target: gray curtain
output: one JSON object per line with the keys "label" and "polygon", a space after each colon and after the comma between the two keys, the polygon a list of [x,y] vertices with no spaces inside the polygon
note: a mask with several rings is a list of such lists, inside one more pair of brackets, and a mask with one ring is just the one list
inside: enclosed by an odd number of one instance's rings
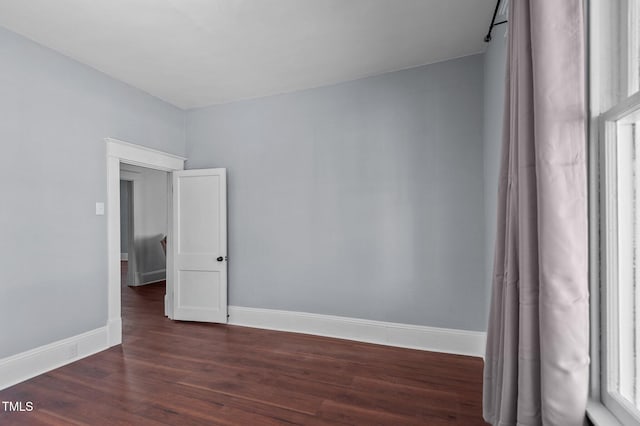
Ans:
{"label": "gray curtain", "polygon": [[503,143],[499,184],[498,228],[496,242],[492,295],[484,373],[484,418],[493,425],[583,425],[588,389],[588,250],[586,148],[585,62],[583,0],[511,0],[509,15],[509,43]]}

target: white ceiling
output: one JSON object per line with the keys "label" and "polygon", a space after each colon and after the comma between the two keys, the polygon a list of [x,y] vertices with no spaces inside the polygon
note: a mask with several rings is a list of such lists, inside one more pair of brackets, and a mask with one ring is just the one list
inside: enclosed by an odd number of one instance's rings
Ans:
{"label": "white ceiling", "polygon": [[192,108],[331,84],[482,52],[484,48],[483,40],[495,5],[494,0],[0,0],[0,25],[182,108]]}

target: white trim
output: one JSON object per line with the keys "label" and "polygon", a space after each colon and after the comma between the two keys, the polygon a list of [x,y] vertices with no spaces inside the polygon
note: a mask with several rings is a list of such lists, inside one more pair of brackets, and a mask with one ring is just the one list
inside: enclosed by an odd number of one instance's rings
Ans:
{"label": "white trim", "polygon": [[613,107],[602,114],[601,115],[601,122],[614,122],[623,118],[638,109],[638,105],[640,104],[640,92],[638,92],[628,97],[618,103]]}
{"label": "white trim", "polygon": [[588,1],[587,5],[588,15],[589,58],[590,150],[590,213],[589,218],[590,226],[591,358],[590,381],[590,400],[587,407],[588,416],[597,426],[619,424],[613,419],[614,415],[625,425],[640,424],[640,417],[635,416],[636,408],[625,406],[626,402],[617,397],[617,385],[616,381],[618,356],[617,352],[619,328],[615,324],[620,321],[617,315],[619,295],[615,283],[623,277],[618,276],[618,256],[622,254],[618,251],[617,228],[619,219],[616,193],[618,180],[616,132],[616,121],[638,106],[640,94],[628,96],[627,51],[627,27],[629,20],[620,18],[628,16],[627,2]]}
{"label": "white trim", "polygon": [[153,165],[155,169],[167,171],[182,170],[186,158],[147,147],[126,142],[112,138],[104,138],[107,145],[107,156],[120,158],[123,163],[145,167],[149,167],[149,165]]}
{"label": "white trim", "polygon": [[166,280],[166,269],[161,269],[140,273],[139,276],[138,283],[134,286],[141,286],[155,283]]}
{"label": "white trim", "polygon": [[122,318],[116,318],[118,319],[109,320],[107,324],[108,347],[116,346],[122,343]]}
{"label": "white trim", "polygon": [[299,312],[233,306],[229,306],[229,324],[264,329],[293,332],[351,340],[384,345],[439,352],[480,357],[484,358],[486,337],[485,332],[450,329],[352,318]]}
{"label": "white trim", "polygon": [[601,402],[593,399],[589,399],[587,403],[587,417],[592,421],[594,425],[599,426],[623,426],[615,417],[608,408],[604,406]]}
{"label": "white trim", "polygon": [[[621,201],[617,194],[622,189],[619,174],[623,172],[618,160],[622,146],[618,144],[618,134],[617,121],[640,107],[640,92],[622,101],[600,115],[599,141],[600,149],[600,214],[600,224],[602,228],[600,238],[601,249],[599,266],[601,274],[600,308],[601,312],[600,336],[600,372],[591,371],[592,381],[600,380],[600,399],[606,408],[626,425],[640,425],[640,415],[637,408],[620,396],[618,387],[622,385],[618,376],[620,369],[618,352],[620,348],[620,334],[624,332],[624,328],[618,325],[627,323],[620,317],[620,303],[623,298],[618,289],[618,283],[625,282],[625,277],[621,274],[619,261],[622,254],[619,245],[619,226],[623,226],[619,212],[625,210],[625,205],[617,206]],[[596,395],[590,396],[595,399]]]}
{"label": "white trim", "polygon": [[11,386],[62,366],[99,352],[108,348],[108,331],[106,326],[87,332],[8,357],[0,359],[0,390]]}
{"label": "white trim", "polygon": [[177,170],[183,170],[185,158],[145,147],[132,144],[111,138],[106,138],[107,190],[107,220],[108,272],[108,345],[112,346],[120,344],[122,340],[121,305],[120,232],[120,164],[125,163],[169,172]]}
{"label": "white trim", "polygon": [[141,274],[142,276],[146,276],[154,274],[166,273],[166,269],[164,268],[160,269],[150,271],[146,272],[145,272]]}
{"label": "white trim", "polygon": [[602,303],[601,310],[602,342],[604,346],[601,350],[602,369],[601,373],[601,390],[606,391],[600,396],[607,405],[607,392],[611,391],[614,384],[612,372],[617,370],[617,357],[613,349],[617,347],[618,337],[618,328],[609,326],[616,323],[618,296],[617,292],[618,274],[618,246],[617,241],[618,219],[617,197],[615,196],[617,189],[617,152],[615,124],[602,120],[602,125],[600,130],[601,150],[601,203],[603,210],[601,217],[602,223],[600,271],[601,269],[603,287],[600,295]]}

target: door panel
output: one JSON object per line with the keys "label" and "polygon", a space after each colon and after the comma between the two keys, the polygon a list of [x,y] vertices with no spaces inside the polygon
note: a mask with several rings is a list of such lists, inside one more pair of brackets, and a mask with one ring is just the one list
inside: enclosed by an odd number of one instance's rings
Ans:
{"label": "door panel", "polygon": [[220,176],[180,176],[181,191],[180,198],[181,206],[179,220],[179,225],[182,231],[181,236],[178,240],[179,250],[182,254],[194,254],[220,252],[220,230],[221,224],[217,219],[220,209]]}
{"label": "door panel", "polygon": [[227,265],[226,198],[226,169],[203,169],[173,172],[173,260],[173,282],[174,306],[173,319],[182,320],[226,323],[227,319]]}

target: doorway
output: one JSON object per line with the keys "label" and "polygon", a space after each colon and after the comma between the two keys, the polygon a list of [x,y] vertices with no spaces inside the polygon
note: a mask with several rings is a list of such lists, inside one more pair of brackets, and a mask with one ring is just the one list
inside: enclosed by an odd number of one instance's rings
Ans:
{"label": "doorway", "polygon": [[120,221],[121,261],[127,262],[128,272],[126,280],[127,285],[133,287],[152,284],[166,280],[166,252],[164,243],[168,234],[169,188],[169,174],[163,171],[121,163],[120,168]]}
{"label": "doorway", "polygon": [[[108,346],[114,346],[122,343],[122,308],[121,304],[122,288],[121,240],[120,193],[121,165],[138,166],[162,172],[170,172],[184,170],[184,164],[185,158],[110,138],[106,138],[107,150],[107,222],[108,236],[107,240],[108,252]],[[171,280],[168,279],[164,305],[167,313],[171,311],[172,301],[167,299],[167,294],[171,295]],[[166,261],[166,269],[169,270],[172,266],[172,257],[169,251]],[[168,239],[171,239],[171,225],[169,216],[167,229]],[[131,261],[131,249],[127,260]],[[168,198],[169,209],[171,204],[170,198]],[[135,180],[133,191],[135,198]]]}
{"label": "doorway", "polygon": [[120,226],[121,256],[121,303],[124,338],[130,339],[137,328],[141,325],[141,321],[152,321],[167,315],[164,299],[166,293],[166,255],[165,244],[168,231],[168,214],[169,174],[163,171],[121,163],[120,168]]}

